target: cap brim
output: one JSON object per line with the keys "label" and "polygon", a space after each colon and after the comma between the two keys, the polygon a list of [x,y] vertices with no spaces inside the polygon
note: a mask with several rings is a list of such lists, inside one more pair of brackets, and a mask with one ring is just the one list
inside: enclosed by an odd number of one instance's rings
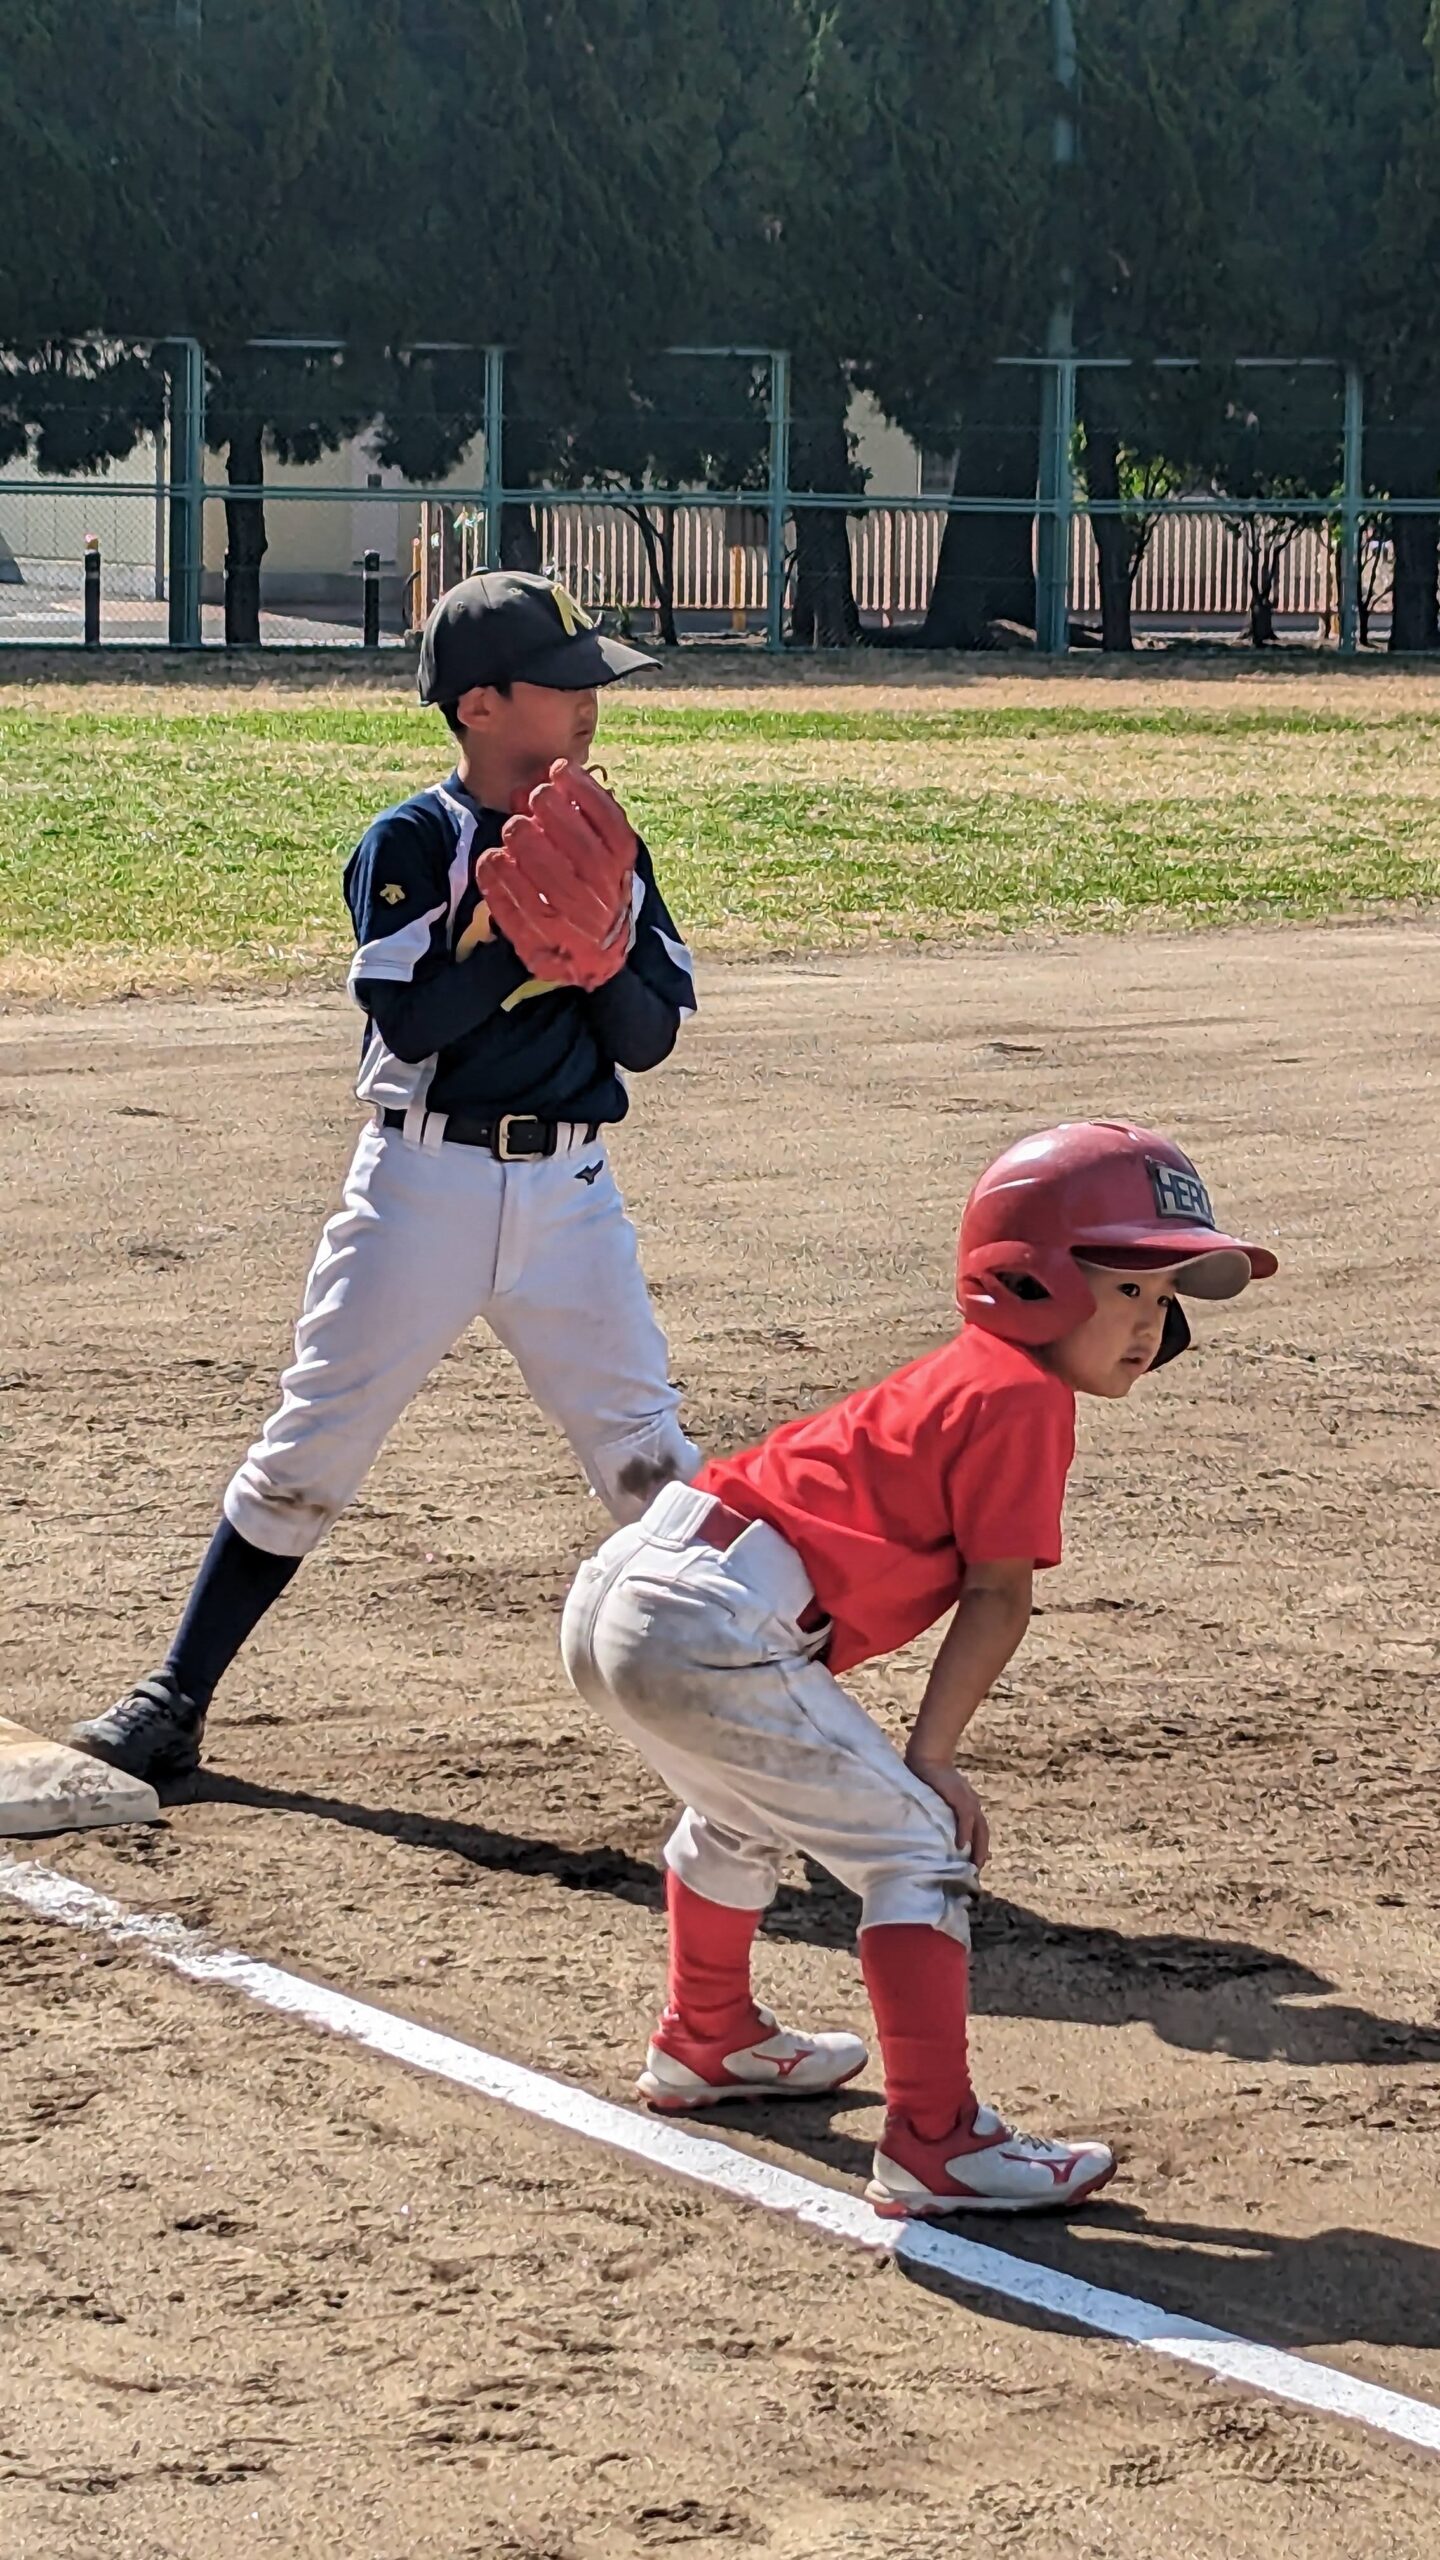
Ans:
{"label": "cap brim", "polygon": [[579,633],[526,659],[512,671],[516,680],[559,690],[582,690],[603,686],[626,676],[657,668],[659,662],[629,645],[592,630]]}
{"label": "cap brim", "polygon": [[1100,1268],[1116,1270],[1174,1270],[1180,1294],[1217,1300],[1238,1296],[1251,1281],[1272,1277],[1278,1269],[1278,1260],[1269,1250],[1207,1228],[1177,1226],[1139,1234],[1129,1232],[1122,1243],[1097,1238],[1077,1243],[1073,1249],[1080,1258]]}

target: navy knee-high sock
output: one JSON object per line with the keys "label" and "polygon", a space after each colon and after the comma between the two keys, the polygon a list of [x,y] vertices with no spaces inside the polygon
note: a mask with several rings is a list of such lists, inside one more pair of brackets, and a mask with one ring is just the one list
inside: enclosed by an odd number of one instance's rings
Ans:
{"label": "navy knee-high sock", "polygon": [[202,1710],[207,1708],[217,1683],[251,1633],[294,1576],[301,1558],[271,1555],[253,1545],[222,1518],[197,1575],[165,1666],[179,1686]]}

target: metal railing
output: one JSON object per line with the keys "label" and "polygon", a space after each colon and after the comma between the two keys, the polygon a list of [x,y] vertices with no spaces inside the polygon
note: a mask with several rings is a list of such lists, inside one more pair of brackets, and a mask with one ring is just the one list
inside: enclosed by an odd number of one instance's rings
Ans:
{"label": "metal railing", "polygon": [[[164,479],[106,481],[106,504],[140,498],[165,515],[166,636],[178,648],[202,645],[205,508],[241,498],[267,506],[400,504],[418,509],[421,535],[408,580],[412,624],[461,564],[498,563],[506,509],[530,511],[540,552],[583,594],[631,610],[655,603],[636,508],[662,519],[672,548],[676,610],[781,647],[797,515],[810,508],[843,512],[849,522],[855,599],[863,619],[883,625],[919,618],[930,594],[946,523],[957,514],[1022,514],[1034,526],[1038,645],[1068,646],[1072,617],[1094,610],[1097,592],[1092,525],[1099,514],[1149,521],[1152,533],[1135,583],[1134,610],[1142,616],[1237,617],[1248,609],[1243,539],[1234,529],[1247,518],[1282,517],[1303,528],[1279,562],[1272,606],[1281,615],[1315,616],[1348,652],[1358,644],[1362,542],[1366,517],[1440,514],[1440,497],[1367,494],[1363,389],[1358,371],[1309,360],[1243,359],[1236,370],[1328,371],[1343,388],[1343,419],[1336,408],[1337,482],[1327,495],[1242,499],[1211,493],[1097,502],[1078,483],[1073,433],[1078,380],[1089,367],[1124,372],[1128,360],[1061,354],[1000,360],[1044,377],[1033,495],[918,494],[912,499],[791,488],[790,362],[783,351],[736,347],[671,351],[745,360],[762,391],[764,484],[741,489],[568,489],[506,484],[504,350],[483,353],[482,477],[474,486],[389,489],[305,482],[242,487],[204,477],[206,355],[194,339],[164,341],[169,384],[169,443]],[[0,478],[0,494],[75,499],[82,494],[78,481]],[[1165,358],[1157,372],[1184,370],[1191,359]]]}

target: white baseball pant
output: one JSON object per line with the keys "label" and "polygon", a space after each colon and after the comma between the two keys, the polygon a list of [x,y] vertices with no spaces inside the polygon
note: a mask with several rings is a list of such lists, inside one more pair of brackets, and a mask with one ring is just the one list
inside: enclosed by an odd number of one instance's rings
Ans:
{"label": "white baseball pant", "polygon": [[766,1523],[752,1524],[724,1554],[694,1539],[712,1498],[678,1482],[657,1495],[640,1522],[620,1528],[580,1570],[563,1610],[562,1649],[568,1676],[585,1701],[640,1752],[687,1808],[665,1850],[667,1863],[699,1896],[732,1908],[763,1909],[774,1898],[782,1856],[794,1851],[818,1861],[862,1898],[861,1925],[928,1924],[969,1944],[969,1904],[979,1886],[976,1870],[958,1849],[952,1809],[912,1773],[882,1731],[816,1658],[825,1634],[806,1635],[797,1624],[815,1595],[795,1549]]}
{"label": "white baseball pant", "polygon": [[223,1511],[235,1530],[266,1553],[299,1557],[313,1548],[358,1489],[395,1421],[470,1323],[481,1316],[514,1357],[537,1404],[567,1434],[590,1484],[618,1521],[639,1517],[660,1482],[694,1473],[699,1455],[680,1427],[664,1337],[649,1299],[635,1237],[601,1141],[562,1128],[558,1153],[537,1162],[499,1162],[483,1149],[445,1142],[429,1148],[374,1121],[363,1130],[344,1184],[343,1205],[324,1230],[296,1330],[294,1360],[281,1379],[282,1401],[227,1487]]}

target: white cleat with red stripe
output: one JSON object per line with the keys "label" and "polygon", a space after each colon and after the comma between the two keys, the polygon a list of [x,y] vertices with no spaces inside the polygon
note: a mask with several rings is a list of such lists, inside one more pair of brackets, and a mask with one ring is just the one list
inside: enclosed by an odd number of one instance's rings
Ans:
{"label": "white cleat with red stripe", "polygon": [[1014,2132],[991,2108],[980,2106],[968,2131],[957,2130],[937,2140],[922,2140],[904,2119],[887,2119],[866,2195],[883,2217],[925,2217],[965,2212],[1020,2213],[1072,2208],[1098,2191],[1113,2177],[1117,2163],[1109,2147],[1097,2141],[1059,2142]]}
{"label": "white cleat with red stripe", "polygon": [[637,2083],[638,2092],[656,2112],[678,2113],[735,2100],[763,2098],[791,2099],[832,2093],[860,2074],[868,2059],[867,2047],[856,2035],[837,2031],[808,2035],[779,2026],[769,2010],[756,2012],[757,2037],[739,2047],[722,2041],[705,2042],[686,2033],[680,2023],[666,2018],[648,2048],[645,2067]]}

